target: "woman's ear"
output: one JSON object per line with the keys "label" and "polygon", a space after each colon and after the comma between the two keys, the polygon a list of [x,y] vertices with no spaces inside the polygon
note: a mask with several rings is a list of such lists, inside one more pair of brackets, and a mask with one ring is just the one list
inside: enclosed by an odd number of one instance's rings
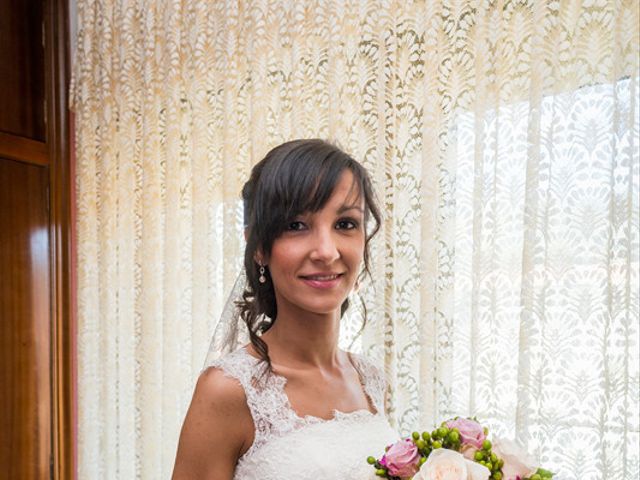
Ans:
{"label": "woman's ear", "polygon": [[262,266],[266,266],[267,262],[265,257],[261,249],[259,247],[254,254],[254,261],[258,264]]}

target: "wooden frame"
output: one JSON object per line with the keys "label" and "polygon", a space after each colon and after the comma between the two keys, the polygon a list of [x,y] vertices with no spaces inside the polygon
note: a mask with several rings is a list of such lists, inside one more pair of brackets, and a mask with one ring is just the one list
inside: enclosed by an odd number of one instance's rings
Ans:
{"label": "wooden frame", "polygon": [[72,272],[72,192],[73,186],[71,174],[68,93],[70,82],[69,9],[67,0],[46,0],[44,11],[45,79],[47,153],[49,158],[51,278],[52,287],[51,302],[51,334],[52,360],[51,371],[52,399],[52,479],[76,479],[75,407],[76,399],[74,322]]}
{"label": "wooden frame", "polygon": [[49,166],[49,157],[46,143],[23,137],[2,132],[0,132],[0,157],[26,162],[41,166]]}

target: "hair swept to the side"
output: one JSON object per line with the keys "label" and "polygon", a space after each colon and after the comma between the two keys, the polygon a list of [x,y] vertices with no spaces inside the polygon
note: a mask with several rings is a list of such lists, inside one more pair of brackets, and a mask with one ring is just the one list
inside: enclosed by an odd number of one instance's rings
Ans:
{"label": "hair swept to the side", "polygon": [[[266,282],[260,283],[259,267],[254,259],[258,249],[268,259],[274,242],[284,231],[287,224],[300,214],[307,212],[316,212],[324,206],[331,196],[343,172],[348,169],[352,173],[355,187],[364,201],[365,246],[363,255],[364,269],[361,275],[369,274],[369,242],[379,229],[381,218],[369,176],[364,167],[349,155],[333,144],[319,139],[300,139],[287,142],[274,148],[252,168],[251,174],[242,191],[245,218],[246,242],[244,261],[247,283],[242,300],[238,302],[240,316],[247,326],[251,343],[260,357],[265,363],[265,372],[271,372],[272,368],[267,345],[259,336],[274,325],[277,318],[277,307],[274,288],[267,267],[265,271]],[[342,316],[349,305],[347,298],[340,307]],[[366,308],[363,303],[365,323],[366,319]]]}

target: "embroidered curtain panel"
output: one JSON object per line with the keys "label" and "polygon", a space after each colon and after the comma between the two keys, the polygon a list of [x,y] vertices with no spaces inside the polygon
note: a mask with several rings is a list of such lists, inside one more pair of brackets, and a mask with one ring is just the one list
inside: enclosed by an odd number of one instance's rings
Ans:
{"label": "embroidered curtain panel", "polygon": [[[499,434],[517,437],[562,479],[636,479],[639,474],[639,301],[638,297],[639,203],[639,17],[637,1],[333,1],[79,0],[76,62],[72,90],[77,123],[79,478],[168,478],[172,469],[179,430],[224,299],[240,268],[243,245],[240,189],[252,165],[277,143],[302,136],[332,139],[364,163],[372,174],[385,219],[373,249],[373,279],[360,289],[370,311],[367,326],[354,346],[380,362],[389,377],[388,414],[400,432],[429,428],[452,415],[475,415]],[[359,321],[355,311],[344,333],[346,343]]]}

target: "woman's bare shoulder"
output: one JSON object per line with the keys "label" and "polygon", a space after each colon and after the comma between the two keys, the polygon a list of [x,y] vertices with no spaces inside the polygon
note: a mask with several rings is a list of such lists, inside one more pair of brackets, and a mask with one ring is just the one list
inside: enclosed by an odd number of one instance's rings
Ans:
{"label": "woman's bare shoulder", "polygon": [[200,374],[194,392],[181,432],[174,471],[174,480],[185,478],[207,478],[224,479],[231,478],[239,457],[247,451],[253,441],[253,423],[243,388],[237,380],[228,376],[219,368],[209,367]]}
{"label": "woman's bare shoulder", "polygon": [[201,373],[196,384],[190,409],[195,413],[206,417],[209,425],[217,424],[216,431],[223,429],[231,433],[245,433],[252,428],[252,420],[250,411],[248,407],[244,389],[238,380],[225,374],[220,368],[209,367]]}
{"label": "woman's bare shoulder", "polygon": [[219,404],[232,404],[237,407],[239,404],[246,403],[246,398],[244,390],[242,386],[238,380],[228,375],[220,368],[212,366],[202,371],[197,381],[194,393],[194,400],[197,397],[203,401]]}

